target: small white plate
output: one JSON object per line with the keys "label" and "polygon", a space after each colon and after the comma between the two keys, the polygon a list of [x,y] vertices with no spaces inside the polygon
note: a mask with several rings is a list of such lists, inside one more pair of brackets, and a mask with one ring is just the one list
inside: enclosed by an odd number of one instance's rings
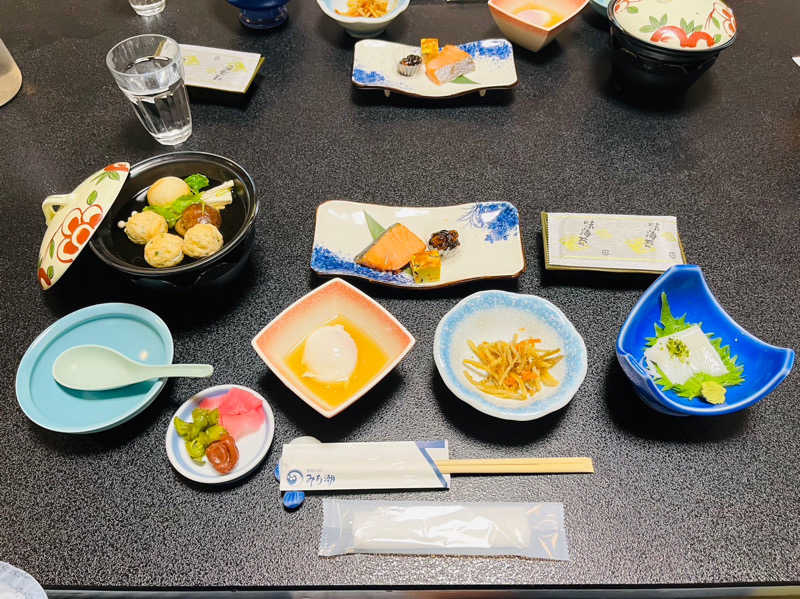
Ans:
{"label": "small white plate", "polygon": [[[167,455],[172,465],[180,474],[193,481],[208,484],[221,484],[240,478],[258,466],[267,454],[274,435],[274,415],[268,402],[258,393],[247,387],[236,385],[219,385],[205,389],[188,400],[178,409],[170,420],[165,439]],[[195,463],[188,454],[183,438],[178,435],[174,426],[174,416],[188,422],[192,421],[192,412],[202,400],[224,394],[235,388],[243,390],[261,400],[266,419],[260,429],[236,441],[239,454],[239,459],[234,469],[229,473],[222,475],[217,472],[205,458],[202,466]]]}

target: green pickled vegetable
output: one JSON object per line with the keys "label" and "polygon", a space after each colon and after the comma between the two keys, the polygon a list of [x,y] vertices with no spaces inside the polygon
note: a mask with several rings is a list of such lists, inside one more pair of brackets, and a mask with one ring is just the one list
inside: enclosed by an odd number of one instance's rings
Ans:
{"label": "green pickled vegetable", "polygon": [[193,440],[196,439],[202,430],[202,427],[196,422],[191,423],[191,430],[188,437],[185,437],[189,440]]}
{"label": "green pickled vegetable", "polygon": [[174,421],[174,425],[177,433],[183,438],[188,439],[192,439],[191,433],[193,429],[193,423],[186,422],[175,416]]}
{"label": "green pickled vegetable", "polygon": [[203,459],[207,447],[212,443],[221,439],[228,432],[219,424],[219,409],[208,410],[196,407],[192,412],[192,422],[186,422],[176,417],[174,421],[176,431],[185,441],[186,449],[193,461],[201,465],[205,463]]}
{"label": "green pickled vegetable", "polygon": [[203,446],[205,448],[213,442],[210,438],[207,432],[208,431],[201,431],[197,438],[197,442],[198,440]]}
{"label": "green pickled vegetable", "polygon": [[217,424],[210,427],[205,431],[205,433],[210,442],[209,444],[219,440],[228,433],[227,432],[226,429],[220,425]]}
{"label": "green pickled vegetable", "polygon": [[202,460],[205,452],[205,446],[197,439],[193,439],[193,440],[185,442],[187,451],[192,459],[196,461]]}
{"label": "green pickled vegetable", "polygon": [[209,425],[209,411],[201,408],[197,408],[193,410],[192,415],[193,422],[198,425],[200,431],[205,430]]}

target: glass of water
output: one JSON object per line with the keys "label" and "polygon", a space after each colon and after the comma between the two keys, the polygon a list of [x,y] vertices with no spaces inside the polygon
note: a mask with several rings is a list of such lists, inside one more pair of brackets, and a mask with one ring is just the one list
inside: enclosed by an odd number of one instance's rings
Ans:
{"label": "glass of water", "polygon": [[130,5],[137,14],[141,16],[152,16],[158,14],[164,10],[166,0],[129,0]]}
{"label": "glass of water", "polygon": [[119,43],[108,52],[106,62],[119,88],[132,103],[137,116],[148,132],[160,143],[166,145],[176,145],[185,141],[191,136],[192,124],[189,103],[183,79],[184,69],[179,44],[169,37],[153,34],[146,34],[129,38]]}

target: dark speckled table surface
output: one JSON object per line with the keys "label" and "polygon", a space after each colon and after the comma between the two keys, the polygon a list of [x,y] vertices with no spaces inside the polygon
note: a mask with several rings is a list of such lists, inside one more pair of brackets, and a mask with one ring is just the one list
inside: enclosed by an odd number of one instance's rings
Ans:
{"label": "dark speckled table surface", "polygon": [[[519,84],[514,91],[432,104],[353,89],[350,82],[353,42],[309,0],[291,0],[287,25],[271,33],[245,31],[234,8],[221,0],[167,0],[166,12],[149,20],[135,16],[124,0],[0,3],[0,34],[22,70],[24,81],[19,97],[0,109],[0,221],[2,289],[0,380],[0,558],[27,570],[48,587],[81,587],[460,585],[676,585],[800,583],[800,416],[797,372],[753,409],[716,419],[677,419],[651,412],[634,395],[614,356],[614,341],[625,316],[654,277],[550,272],[543,270],[540,210],[676,215],[689,261],[701,265],[713,291],[734,319],[753,334],[777,345],[798,348],[800,137],[800,72],[789,57],[800,50],[796,33],[800,7],[796,0],[731,1],[741,25],[739,39],[682,101],[654,105],[619,97],[609,83],[608,27],[587,8],[554,44],[537,54],[516,48]],[[66,193],[93,170],[119,159],[134,162],[167,151],[147,136],[108,73],[103,58],[113,43],[139,32],[163,32],[182,42],[260,52],[267,58],[247,103],[228,107],[212,101],[193,102],[194,134],[181,148],[221,153],[241,163],[254,176],[261,204],[255,249],[242,277],[222,293],[173,301],[131,289],[87,251],[54,289],[44,293],[33,271],[44,225],[39,204],[47,194]],[[470,284],[441,291],[414,293],[357,283],[406,325],[418,341],[409,356],[369,394],[334,420],[325,420],[297,399],[269,372],[248,344],[252,336],[285,306],[322,282],[308,270],[316,205],[333,198],[403,205],[445,205],[477,200],[510,200],[520,211],[528,268],[518,281]],[[322,499],[311,497],[297,513],[284,512],[272,473],[282,444],[302,434],[328,441],[446,438],[458,456],[590,455],[598,471],[593,476],[459,477],[446,500],[545,500],[565,503],[570,562],[374,556],[317,558]],[[210,384],[233,382],[256,388],[271,402],[278,423],[274,443],[262,467],[240,484],[222,489],[191,485],[173,470],[165,457],[164,434],[173,409],[206,383],[175,379],[146,411],[115,430],[83,437],[50,432],[26,420],[14,397],[14,373],[27,346],[45,327],[76,308],[107,301],[126,301],[149,307],[165,319],[174,334],[176,362],[210,361],[217,367]],[[449,394],[433,366],[432,345],[435,324],[458,300],[475,291],[491,287],[541,295],[562,308],[586,340],[590,367],[585,381],[568,407],[536,422],[493,421]],[[405,43],[431,34],[454,42],[500,36],[485,5],[415,0],[383,37]],[[427,499],[429,493],[372,494],[378,498]]]}

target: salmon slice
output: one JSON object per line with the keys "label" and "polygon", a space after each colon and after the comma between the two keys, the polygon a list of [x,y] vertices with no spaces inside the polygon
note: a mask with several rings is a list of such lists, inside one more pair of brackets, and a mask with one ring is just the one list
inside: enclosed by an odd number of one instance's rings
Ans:
{"label": "salmon slice", "polygon": [[397,223],[388,228],[383,234],[355,258],[356,263],[369,268],[382,271],[399,271],[409,263],[413,255],[426,250],[426,244],[403,224]]}
{"label": "salmon slice", "polygon": [[439,85],[446,83],[462,75],[473,71],[477,68],[470,54],[453,45],[446,45],[438,55],[430,60],[426,65],[426,74],[435,84]]}

